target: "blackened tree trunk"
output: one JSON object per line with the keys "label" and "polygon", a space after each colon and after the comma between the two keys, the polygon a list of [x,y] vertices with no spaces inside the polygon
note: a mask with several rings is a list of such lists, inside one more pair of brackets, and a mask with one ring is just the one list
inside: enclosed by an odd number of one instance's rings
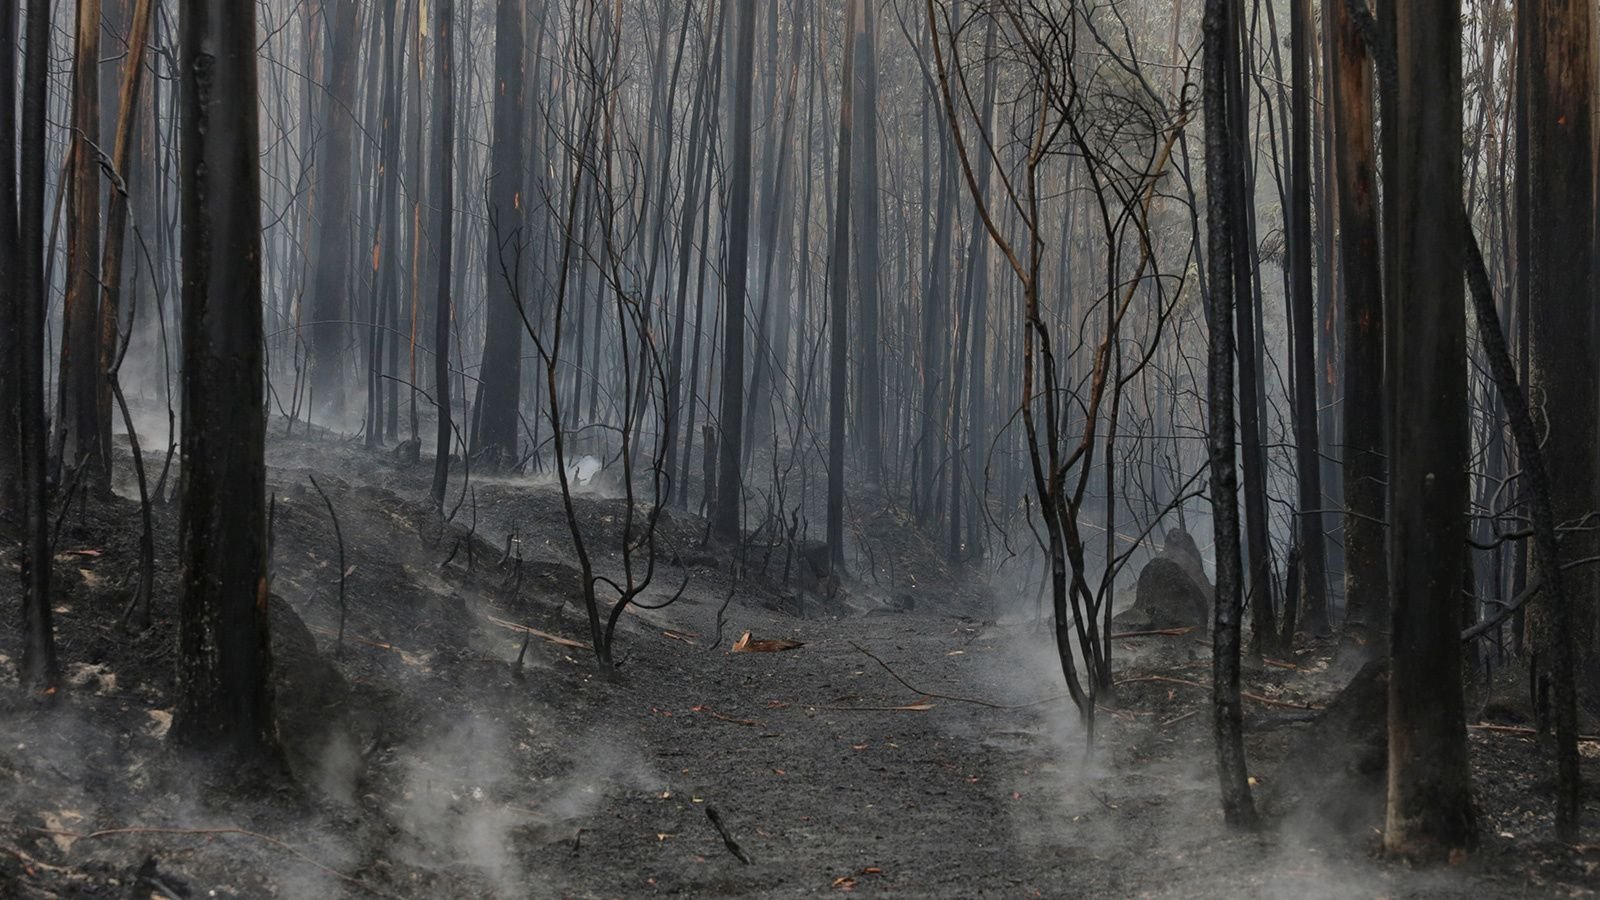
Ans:
{"label": "blackened tree trunk", "polygon": [[[1266,505],[1266,464],[1262,433],[1262,368],[1257,335],[1257,273],[1251,226],[1255,192],[1249,170],[1249,117],[1245,90],[1248,55],[1237,49],[1226,55],[1227,108],[1232,165],[1242,167],[1236,178],[1230,174],[1232,213],[1230,247],[1234,267],[1233,284],[1239,371],[1238,423],[1240,434],[1247,562],[1249,571],[1247,599],[1251,614],[1252,633],[1251,656],[1259,657],[1276,642],[1277,631],[1274,612],[1269,530]],[[1242,5],[1230,5],[1229,37],[1234,48],[1245,47],[1245,25]]]}
{"label": "blackened tree trunk", "polygon": [[78,0],[76,49],[72,83],[73,97],[68,233],[68,268],[60,369],[61,415],[57,424],[61,461],[68,470],[83,466],[83,481],[102,492],[110,491],[109,461],[102,456],[100,442],[98,320],[101,210],[98,155],[100,143],[99,81],[101,6],[99,0]]}
{"label": "blackened tree trunk", "polygon": [[0,518],[20,517],[22,509],[23,466],[20,436],[21,318],[26,299],[18,270],[21,252],[18,233],[16,114],[17,91],[16,58],[19,47],[17,28],[19,3],[0,4]]}
{"label": "blackened tree trunk", "polygon": [[398,230],[396,220],[399,183],[400,136],[398,106],[400,83],[399,57],[403,54],[393,37],[398,0],[383,0],[381,7],[381,45],[384,56],[384,77],[380,105],[379,192],[375,202],[374,237],[371,255],[373,270],[369,302],[368,389],[366,445],[370,448],[381,445],[385,432],[385,395],[393,396],[394,382],[382,379],[386,363],[392,369],[393,357],[386,360],[384,350],[395,330],[383,328],[386,313],[394,308],[398,257]]}
{"label": "blackened tree trunk", "polygon": [[[1312,89],[1309,68],[1312,18],[1309,0],[1294,0],[1291,16],[1292,109],[1290,263],[1292,272],[1291,309],[1294,345],[1295,429],[1298,488],[1301,598],[1286,597],[1285,605],[1303,601],[1305,630],[1320,636],[1327,632],[1326,559],[1322,508],[1321,460],[1319,454],[1317,387],[1318,378],[1314,347],[1316,332],[1312,271],[1310,110]],[[1284,649],[1290,651],[1294,634],[1284,634]]]}
{"label": "blackened tree trunk", "polygon": [[1213,714],[1225,821],[1236,827],[1254,827],[1256,815],[1248,781],[1243,737],[1240,680],[1242,575],[1237,492],[1238,484],[1234,437],[1233,242],[1235,238],[1232,201],[1238,176],[1229,129],[1228,55],[1239,52],[1234,40],[1230,0],[1206,0],[1203,18],[1203,99],[1205,120],[1208,253],[1207,272],[1210,331],[1208,361],[1209,455],[1217,572],[1213,630]]}
{"label": "blackened tree trunk", "polygon": [[841,90],[833,245],[830,266],[830,388],[827,517],[827,534],[832,572],[841,573],[844,562],[843,542],[844,452],[847,387],[848,302],[850,267],[850,229],[852,180],[852,137],[854,110],[854,76],[856,43],[865,27],[861,0],[849,0],[846,10],[846,29]]}
{"label": "blackened tree trunk", "polygon": [[28,0],[19,163],[18,255],[22,297],[19,315],[19,417],[25,515],[24,564],[23,580],[26,590],[22,611],[23,648],[20,674],[25,687],[40,693],[52,690],[58,682],[51,618],[48,513],[46,498],[46,465],[47,447],[44,384],[44,353],[47,282],[44,255],[45,170],[50,20],[50,0]]}
{"label": "blackened tree trunk", "polygon": [[740,539],[743,491],[741,446],[744,385],[744,337],[748,279],[752,138],[754,29],[757,13],[755,0],[737,4],[737,23],[734,64],[729,74],[734,80],[728,205],[726,285],[724,295],[720,433],[716,501],[711,526],[713,536],[726,543]]}
{"label": "blackened tree trunk", "polygon": [[1465,222],[1462,205],[1461,0],[1418,0],[1396,7],[1397,95],[1394,99],[1397,157],[1392,161],[1398,193],[1390,198],[1398,227],[1393,329],[1388,336],[1396,368],[1389,383],[1394,421],[1391,474],[1393,519],[1390,550],[1394,563],[1388,723],[1388,791],[1384,850],[1395,856],[1442,860],[1475,846],[1461,674],[1460,621],[1461,576],[1467,551],[1468,452],[1467,363],[1463,282]]}
{"label": "blackened tree trunk", "polygon": [[880,212],[877,128],[878,84],[876,38],[877,4],[865,4],[853,26],[854,56],[852,141],[858,149],[850,166],[853,182],[854,245],[857,262],[855,278],[858,310],[859,373],[856,385],[856,434],[864,453],[867,470],[875,480],[883,476],[883,439],[882,430],[883,380],[880,344],[879,253]]}
{"label": "blackened tree trunk", "polygon": [[328,95],[324,100],[324,140],[316,150],[314,204],[317,231],[311,290],[311,375],[313,396],[323,399],[324,408],[335,415],[343,413],[345,403],[344,354],[350,329],[350,275],[354,252],[351,197],[354,136],[357,112],[356,73],[360,37],[357,0],[325,0],[324,14],[331,17],[324,53]]}
{"label": "blackened tree trunk", "polygon": [[1334,69],[1330,82],[1336,130],[1334,151],[1337,179],[1340,279],[1345,328],[1344,403],[1344,538],[1346,617],[1342,633],[1349,645],[1367,653],[1382,652],[1376,635],[1387,618],[1389,575],[1385,545],[1386,465],[1384,455],[1384,282],[1380,266],[1376,173],[1374,157],[1371,60],[1345,0],[1326,0],[1332,8]]}
{"label": "blackened tree trunk", "polygon": [[181,133],[184,164],[181,168],[184,357],[180,529],[180,699],[173,723],[173,738],[188,747],[258,760],[275,755],[269,643],[263,401],[260,209],[256,87],[257,36],[254,0],[194,0],[183,4],[180,22]]}
{"label": "blackened tree trunk", "polygon": [[434,387],[438,421],[435,464],[431,493],[435,507],[442,510],[448,480],[452,439],[452,412],[450,394],[450,337],[452,312],[451,283],[453,252],[455,83],[453,30],[454,0],[437,0],[434,8],[436,55],[434,91],[436,101],[434,151],[436,190],[434,204],[436,211],[435,245],[438,255],[434,328]]}
{"label": "blackened tree trunk", "polygon": [[525,0],[497,0],[496,12],[495,75],[492,146],[488,187],[488,213],[486,329],[472,452],[509,465],[518,461],[518,406],[524,329],[518,305],[526,299],[519,296],[522,266],[528,265],[523,229],[524,209],[521,193],[524,182]]}
{"label": "blackened tree trunk", "polygon": [[[1546,471],[1558,474],[1562,487],[1552,495],[1554,522],[1578,522],[1595,509],[1600,495],[1600,428],[1596,417],[1600,396],[1594,364],[1596,351],[1593,270],[1594,191],[1590,95],[1594,82],[1592,31],[1593,4],[1587,0],[1555,0],[1518,6],[1530,44],[1527,91],[1528,160],[1524,173],[1529,193],[1529,243],[1526,261],[1529,280],[1530,371],[1536,432],[1542,439]],[[1580,566],[1562,575],[1566,589],[1562,603],[1548,590],[1528,611],[1526,636],[1534,648],[1535,681],[1552,684],[1558,764],[1575,787],[1578,769],[1574,663],[1587,685],[1599,684],[1593,615],[1600,581],[1593,566]],[[1561,540],[1561,559],[1580,560],[1600,554],[1600,543],[1591,527],[1569,531]],[[1575,790],[1562,790],[1558,804],[1558,830],[1565,841],[1576,841],[1579,800]],[[1556,562],[1537,552],[1530,557],[1530,581],[1550,581],[1546,567]]]}

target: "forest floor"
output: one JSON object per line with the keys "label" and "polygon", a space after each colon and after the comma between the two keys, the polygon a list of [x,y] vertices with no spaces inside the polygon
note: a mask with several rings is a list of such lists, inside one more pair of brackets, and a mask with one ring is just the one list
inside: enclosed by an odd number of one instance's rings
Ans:
{"label": "forest floor", "polygon": [[[622,616],[617,678],[601,677],[594,662],[558,491],[536,479],[480,479],[452,524],[442,527],[426,502],[428,472],[341,442],[289,439],[269,446],[269,487],[275,496],[273,610],[280,725],[294,781],[256,780],[176,754],[164,740],[175,702],[175,508],[157,508],[157,586],[152,627],[134,635],[118,624],[137,563],[138,505],[125,499],[78,503],[63,518],[56,549],[58,649],[69,686],[49,709],[19,694],[15,532],[1,533],[0,617],[0,897],[548,897],[897,895],[911,897],[1390,897],[1583,896],[1600,889],[1600,846],[1568,847],[1551,842],[1552,769],[1543,745],[1514,727],[1470,731],[1483,849],[1461,864],[1431,871],[1378,860],[1374,793],[1336,828],[1323,801],[1290,802],[1307,773],[1296,769],[1312,708],[1326,704],[1347,678],[1321,645],[1247,674],[1250,762],[1268,824],[1257,833],[1230,833],[1221,825],[1210,727],[1208,641],[1199,633],[1118,639],[1116,705],[1100,711],[1093,755],[1062,685],[1049,632],[997,609],[985,590],[916,557],[916,540],[895,538],[906,583],[802,608],[778,583],[753,575],[734,582],[725,558],[697,547],[703,523],[679,513],[665,521],[652,603],[692,578],[677,604]],[[596,495],[578,499],[601,571],[616,574],[622,503]],[[743,632],[802,645],[782,652],[729,652]],[[1600,781],[1600,743],[1585,743],[1585,780]],[[339,518],[341,542],[308,475],[315,474]],[[1600,841],[1600,804],[1589,798],[1585,833]],[[344,640],[339,644],[341,563],[345,574]],[[745,863],[711,824],[714,809]]]}

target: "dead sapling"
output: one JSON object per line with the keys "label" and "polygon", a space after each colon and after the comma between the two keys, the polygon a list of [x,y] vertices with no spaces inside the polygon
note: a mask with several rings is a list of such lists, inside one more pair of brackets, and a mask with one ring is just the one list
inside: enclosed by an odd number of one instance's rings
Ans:
{"label": "dead sapling", "polygon": [[339,622],[335,651],[335,658],[341,657],[346,621],[346,583],[349,572],[345,560],[345,547],[338,517],[331,501],[313,475],[308,475],[311,484],[323,500],[332,521],[338,550],[339,581],[338,588]]}

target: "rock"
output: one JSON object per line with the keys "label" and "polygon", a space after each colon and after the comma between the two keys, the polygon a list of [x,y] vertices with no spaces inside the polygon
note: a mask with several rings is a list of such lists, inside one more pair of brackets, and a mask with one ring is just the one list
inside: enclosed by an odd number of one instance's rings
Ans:
{"label": "rock", "polygon": [[800,588],[804,591],[811,591],[826,595],[832,592],[833,583],[832,576],[830,546],[825,542],[812,540],[801,542],[798,546],[798,580]]}
{"label": "rock", "polygon": [[417,438],[412,438],[396,445],[393,451],[395,459],[400,463],[406,465],[415,465],[420,461],[421,441]]}
{"label": "rock", "polygon": [[1202,557],[1199,548],[1191,535],[1182,528],[1172,528],[1165,536],[1164,545],[1159,557],[1169,559],[1179,564],[1202,590],[1208,599],[1214,596],[1214,587],[1206,574]]}
{"label": "rock", "polygon": [[1149,562],[1140,573],[1137,584],[1137,595],[1134,608],[1118,616],[1115,621],[1124,626],[1159,629],[1206,625],[1209,618],[1209,599],[1180,564],[1170,559],[1159,556]]}

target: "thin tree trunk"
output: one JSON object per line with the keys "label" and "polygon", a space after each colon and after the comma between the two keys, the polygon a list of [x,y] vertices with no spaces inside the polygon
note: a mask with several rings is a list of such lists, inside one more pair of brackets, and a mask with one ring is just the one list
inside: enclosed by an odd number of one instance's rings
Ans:
{"label": "thin tree trunk", "polygon": [[[1285,597],[1286,615],[1289,605],[1303,601],[1305,629],[1318,636],[1327,633],[1326,560],[1322,508],[1321,462],[1319,452],[1317,393],[1318,376],[1315,355],[1315,318],[1312,271],[1310,122],[1311,92],[1309,65],[1312,18],[1309,0],[1293,0],[1291,19],[1291,54],[1293,89],[1291,167],[1291,209],[1290,238],[1292,278],[1291,302],[1295,399],[1294,415],[1298,484],[1301,597]],[[1292,649],[1294,634],[1286,632],[1283,637],[1284,650]]]}
{"label": "thin tree trunk", "polygon": [[18,359],[20,399],[19,411],[25,521],[23,581],[27,592],[22,606],[21,631],[24,639],[20,670],[22,684],[36,695],[47,695],[59,682],[51,619],[51,576],[46,485],[47,448],[44,381],[47,283],[44,253],[45,172],[50,20],[50,0],[28,0],[19,158],[19,272],[22,289]]}
{"label": "thin tree trunk", "polygon": [[847,0],[838,142],[838,164],[830,273],[830,387],[827,519],[827,534],[832,572],[836,578],[842,573],[845,559],[843,526],[845,425],[847,398],[847,351],[849,310],[850,226],[852,175],[852,132],[855,88],[854,77],[856,41],[865,27],[861,0]]}
{"label": "thin tree trunk", "polygon": [[732,147],[727,227],[728,247],[723,322],[723,347],[717,502],[713,512],[712,533],[719,540],[730,544],[740,539],[743,484],[741,447],[744,383],[744,336],[747,295],[751,193],[752,115],[752,81],[756,0],[739,3],[733,74],[736,78],[733,102]]}
{"label": "thin tree trunk", "polygon": [[436,109],[434,144],[436,183],[435,202],[438,269],[434,315],[434,383],[437,414],[436,455],[431,495],[435,507],[442,511],[448,481],[453,432],[449,366],[451,321],[453,316],[451,291],[452,279],[454,210],[454,135],[455,121],[454,0],[435,0],[434,19],[436,60],[434,88]]}
{"label": "thin tree trunk", "polygon": [[1210,341],[1208,359],[1209,452],[1217,570],[1213,631],[1213,718],[1225,820],[1234,827],[1255,827],[1256,815],[1249,784],[1243,738],[1240,681],[1242,575],[1240,554],[1237,472],[1234,441],[1233,378],[1234,354],[1231,307],[1234,301],[1233,218],[1238,162],[1232,158],[1235,144],[1228,135],[1229,99],[1239,94],[1229,90],[1230,71],[1227,56],[1238,52],[1230,7],[1238,0],[1205,0],[1204,17],[1203,99],[1205,119]]}
{"label": "thin tree trunk", "polygon": [[61,457],[59,463],[69,469],[83,467],[83,479],[101,493],[110,492],[110,460],[102,455],[102,437],[98,413],[100,388],[98,319],[101,210],[99,172],[99,81],[101,0],[78,0],[76,53],[73,74],[70,197],[68,227],[68,275],[62,340],[60,377],[61,415],[57,424]]}

